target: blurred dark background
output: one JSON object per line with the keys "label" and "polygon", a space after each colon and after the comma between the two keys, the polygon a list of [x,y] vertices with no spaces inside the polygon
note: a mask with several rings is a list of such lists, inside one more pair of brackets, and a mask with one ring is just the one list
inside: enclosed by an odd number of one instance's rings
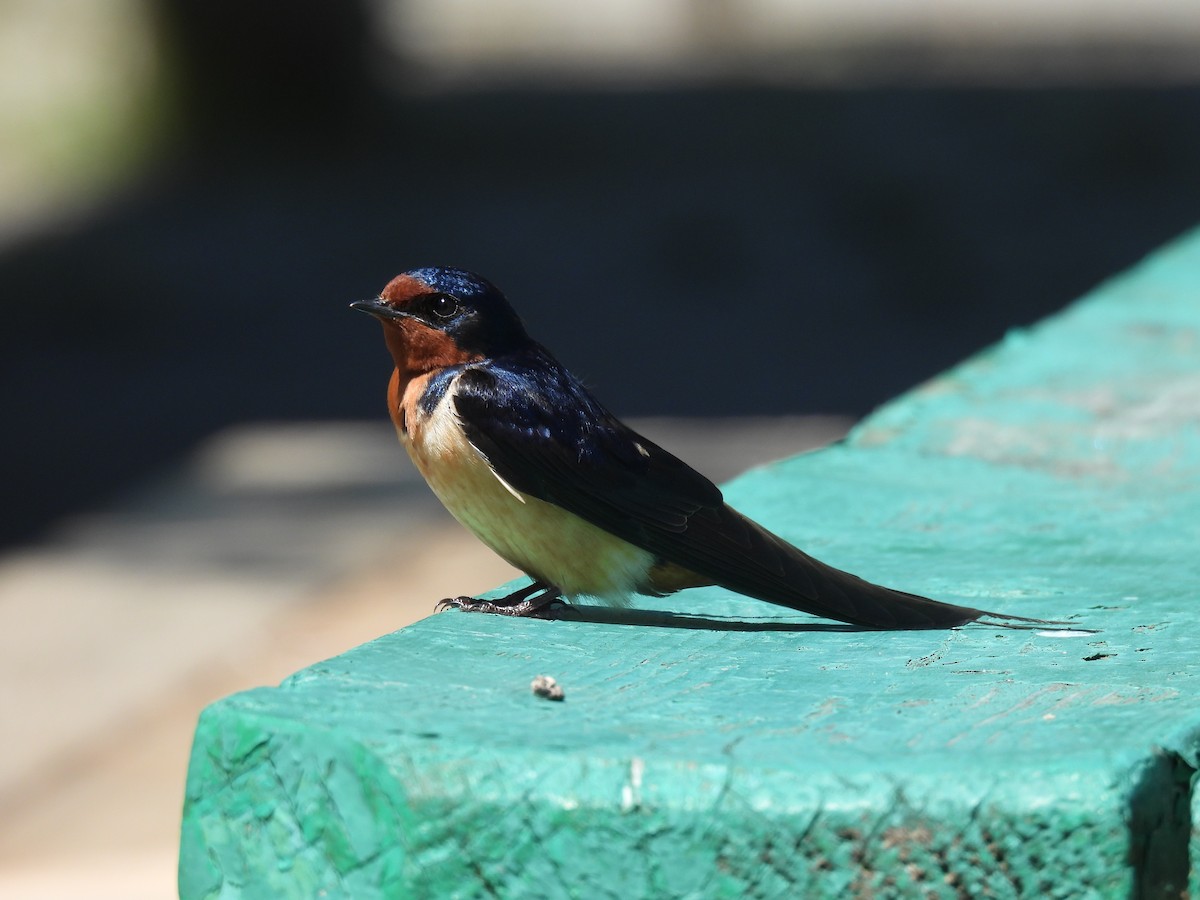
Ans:
{"label": "blurred dark background", "polygon": [[[407,267],[448,263],[481,271],[505,289],[533,332],[620,414],[715,415],[864,412],[1020,326],[1051,313],[1200,219],[1200,82],[1188,68],[1195,43],[1087,39],[1088,53],[1063,54],[1061,36],[1032,52],[1022,39],[949,46],[877,39],[821,47],[757,46],[744,34],[721,30],[738,19],[736,4],[708,4],[669,53],[581,59],[501,48],[479,61],[422,21],[434,4],[162,2],[123,6],[138,29],[136,79],[115,85],[126,105],[106,151],[117,159],[83,203],[59,196],[33,213],[9,213],[0,239],[0,402],[4,411],[2,543],[34,538],[59,515],[92,505],[164,466],[218,428],[252,420],[385,418],[382,397],[390,365],[376,324],[346,308]],[[83,129],[66,158],[86,167],[95,155]]]}

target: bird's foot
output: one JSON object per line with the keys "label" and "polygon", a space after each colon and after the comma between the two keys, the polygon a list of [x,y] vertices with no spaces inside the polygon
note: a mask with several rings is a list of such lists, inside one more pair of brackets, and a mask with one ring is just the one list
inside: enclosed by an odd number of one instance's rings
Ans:
{"label": "bird's foot", "polygon": [[466,612],[477,612],[519,617],[533,617],[547,619],[556,618],[557,611],[568,605],[560,597],[557,589],[539,582],[533,584],[503,597],[488,600],[465,596],[441,599],[436,605],[435,610],[439,612],[451,608]]}
{"label": "bird's foot", "polygon": [[510,605],[506,605],[496,601],[464,596],[441,599],[436,606],[436,611],[442,611],[453,608],[465,612],[474,612],[495,614],[518,617],[549,617],[552,601],[540,602],[526,600]]}

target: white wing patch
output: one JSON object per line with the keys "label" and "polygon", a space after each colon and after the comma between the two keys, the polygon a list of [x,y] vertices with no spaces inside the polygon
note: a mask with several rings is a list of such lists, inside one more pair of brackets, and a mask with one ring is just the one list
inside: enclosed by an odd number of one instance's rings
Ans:
{"label": "white wing patch", "polygon": [[520,502],[524,504],[526,501],[524,496],[519,492],[497,472],[483,454],[472,442],[470,445],[485,463],[491,473],[508,492]]}

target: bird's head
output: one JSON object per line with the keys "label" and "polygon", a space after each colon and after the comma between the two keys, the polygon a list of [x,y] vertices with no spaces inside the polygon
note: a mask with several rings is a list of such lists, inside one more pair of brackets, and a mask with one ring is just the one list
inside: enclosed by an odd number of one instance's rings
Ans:
{"label": "bird's head", "polygon": [[383,323],[386,342],[398,369],[416,373],[495,357],[521,349],[530,341],[522,323],[501,292],[481,276],[456,268],[431,267],[411,270],[394,277],[376,298],[350,303],[351,308],[371,314]]}

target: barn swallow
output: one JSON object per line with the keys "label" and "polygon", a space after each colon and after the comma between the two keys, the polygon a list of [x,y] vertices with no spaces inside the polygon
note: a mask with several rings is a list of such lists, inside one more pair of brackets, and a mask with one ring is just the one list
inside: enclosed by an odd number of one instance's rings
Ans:
{"label": "barn swallow", "polygon": [[798,611],[876,629],[950,628],[985,617],[1008,621],[1041,622],[959,606],[880,586],[822,563],[727,505],[719,488],[688,465],[623,424],[542,346],[532,339],[504,295],[483,277],[455,268],[417,268],[394,277],[377,297],[349,305],[379,319],[395,367],[387,389],[387,407],[401,442],[432,490],[455,518],[497,554],[532,578],[532,583],[500,599],[452,598],[438,604],[470,611],[544,617],[552,603],[588,596],[616,606],[626,606],[633,594],[664,596],[686,588],[713,585]]}

